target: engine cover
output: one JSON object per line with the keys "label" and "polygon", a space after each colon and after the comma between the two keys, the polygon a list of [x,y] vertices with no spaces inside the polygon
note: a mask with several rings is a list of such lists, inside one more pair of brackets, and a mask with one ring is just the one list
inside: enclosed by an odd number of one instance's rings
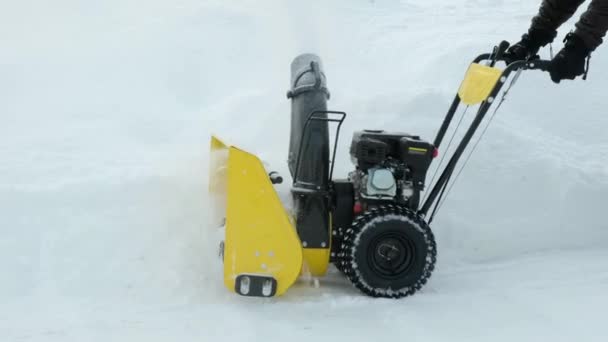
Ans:
{"label": "engine cover", "polygon": [[361,195],[368,198],[381,199],[386,198],[390,199],[396,197],[397,185],[393,174],[390,170],[383,168],[373,168],[368,170],[366,186],[363,190]]}

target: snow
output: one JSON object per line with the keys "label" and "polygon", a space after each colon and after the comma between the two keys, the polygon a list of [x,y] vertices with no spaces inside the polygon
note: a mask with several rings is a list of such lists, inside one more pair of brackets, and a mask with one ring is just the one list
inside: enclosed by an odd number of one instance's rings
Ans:
{"label": "snow", "polygon": [[[539,6],[535,1],[461,0],[414,0],[257,1],[131,0],[95,2],[60,0],[51,3],[30,0],[6,3],[0,12],[0,271],[0,332],[4,341],[137,341],[335,340],[406,339],[430,341],[536,341],[606,341],[605,310],[608,304],[608,227],[603,215],[608,191],[608,118],[605,114],[608,65],[603,46],[592,59],[589,80],[554,84],[542,72],[526,72],[516,84],[433,225],[438,245],[438,263],[430,282],[416,296],[399,301],[367,299],[335,272],[320,280],[303,279],[282,298],[258,299],[238,297],[223,289],[217,247],[218,231],[207,224],[209,202],[206,197],[209,135],[213,133],[257,154],[285,176],[289,120],[289,63],[298,53],[313,52],[322,57],[332,95],[330,108],[349,112],[340,141],[336,175],[345,175],[351,167],[346,150],[353,130],[393,127],[432,139],[470,60],[503,39],[517,40]],[[559,31],[562,38],[578,15]]]}

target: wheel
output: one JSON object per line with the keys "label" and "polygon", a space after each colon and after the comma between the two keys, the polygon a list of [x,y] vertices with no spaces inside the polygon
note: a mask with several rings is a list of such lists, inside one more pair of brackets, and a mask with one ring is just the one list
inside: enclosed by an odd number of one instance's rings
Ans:
{"label": "wheel", "polygon": [[385,205],[373,209],[359,216],[353,223],[350,229],[345,232],[338,261],[338,268],[343,271],[353,284],[365,294],[375,297],[399,298],[411,295],[422,288],[432,274],[436,260],[436,244],[430,227],[421,219],[409,209],[391,205]]}
{"label": "wheel", "polygon": [[343,240],[346,229],[340,228],[335,228],[332,233],[333,233],[332,238],[332,255],[333,259],[332,262],[341,273],[345,273],[345,269],[341,266],[343,265],[342,251]]}

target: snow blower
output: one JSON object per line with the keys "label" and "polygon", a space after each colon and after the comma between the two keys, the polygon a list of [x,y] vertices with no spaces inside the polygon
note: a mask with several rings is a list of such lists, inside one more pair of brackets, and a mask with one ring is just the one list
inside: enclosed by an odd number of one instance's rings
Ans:
{"label": "snow blower", "polygon": [[[225,229],[224,240],[221,245],[225,287],[241,295],[267,297],[282,295],[303,275],[323,276],[332,262],[362,293],[375,297],[400,298],[414,294],[426,284],[435,267],[437,250],[434,235],[429,225],[446,197],[456,166],[510,75],[516,72],[496,109],[497,110],[522,70],[537,69],[546,70],[549,62],[540,60],[513,61],[500,70],[495,63],[504,62],[503,53],[510,44],[503,42],[490,53],[478,56],[470,65],[434,141],[429,142],[416,135],[391,131],[363,130],[354,133],[349,152],[355,167],[344,179],[334,179],[333,171],[340,128],[346,117],[345,112],[327,110],[327,102],[330,96],[320,58],[311,54],[300,55],[291,63],[291,88],[286,95],[291,102],[291,132],[287,162],[292,181],[292,210],[286,210],[273,185],[283,180],[276,172],[269,172],[255,155],[224,143],[216,137],[211,138],[210,188]],[[460,105],[479,106],[476,115],[444,167],[439,163],[439,177],[427,183],[427,173]],[[330,137],[331,126],[336,130],[332,145]],[[430,191],[422,198],[428,184]]]}

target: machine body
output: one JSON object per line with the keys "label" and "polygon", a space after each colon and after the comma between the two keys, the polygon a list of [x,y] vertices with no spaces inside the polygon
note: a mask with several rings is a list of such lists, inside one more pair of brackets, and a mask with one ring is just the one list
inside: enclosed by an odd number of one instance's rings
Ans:
{"label": "machine body", "polygon": [[[291,208],[286,208],[273,187],[284,178],[274,172],[269,172],[255,155],[212,138],[209,189],[225,219],[225,235],[221,250],[224,264],[224,283],[230,289],[242,295],[267,297],[284,294],[301,275],[323,276],[332,262],[362,293],[375,297],[400,298],[414,294],[426,284],[435,267],[437,252],[435,238],[429,225],[435,214],[461,157],[511,72],[532,69],[546,70],[548,61],[515,61],[502,70],[495,66],[508,46],[502,42],[491,54],[480,55],[470,66],[435,138],[433,144],[411,133],[379,130],[354,131],[348,152],[354,169],[342,178],[334,179],[333,174],[341,126],[347,113],[327,110],[330,94],[320,58],[312,54],[299,55],[291,64],[291,85],[287,95],[291,103],[291,132],[287,159],[291,180]],[[427,184],[427,173],[460,104],[479,107],[472,122],[434,184]],[[425,201],[421,201],[422,194],[428,190]],[[335,131],[332,145],[330,131]]]}

